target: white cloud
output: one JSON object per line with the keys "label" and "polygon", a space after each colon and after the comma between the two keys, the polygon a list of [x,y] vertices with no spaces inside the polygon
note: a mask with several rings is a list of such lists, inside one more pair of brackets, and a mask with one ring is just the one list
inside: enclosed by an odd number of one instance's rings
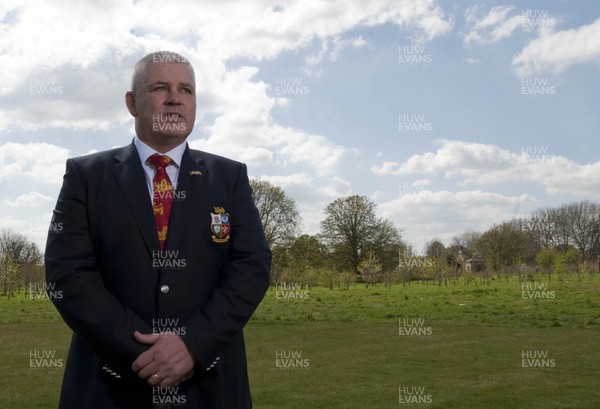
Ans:
{"label": "white cloud", "polygon": [[[41,251],[44,251],[46,241],[51,219],[53,214],[52,210],[52,206],[45,201],[42,207],[49,207],[49,209],[38,208],[34,213],[31,209],[21,208],[16,211],[16,215],[12,215],[0,217],[0,228],[5,229],[9,229],[18,233],[23,234],[30,240],[36,244]],[[11,212],[15,209],[5,204],[5,213],[9,208]]]}
{"label": "white cloud", "polygon": [[[240,119],[233,119],[229,121],[218,119],[210,129],[211,136],[206,139],[190,141],[190,147],[208,151],[242,161],[254,166],[272,164],[284,168],[294,165],[308,167],[318,176],[332,173],[349,150],[344,147],[333,143],[323,136],[311,134],[292,128],[271,124],[270,118],[260,118],[244,122],[245,127],[243,132],[239,131],[243,126],[236,129],[235,124],[239,123]],[[225,115],[229,118],[236,115],[234,111]]]}
{"label": "white cloud", "polygon": [[516,29],[523,26],[523,17],[519,15],[508,17],[508,15],[515,7],[507,5],[492,7],[486,15],[479,17],[481,6],[476,5],[468,8],[465,13],[466,20],[469,31],[465,36],[463,40],[465,45],[468,46],[472,43],[486,44],[495,42],[511,36]]}
{"label": "white cloud", "polygon": [[385,192],[383,191],[377,190],[373,192],[369,198],[371,200],[375,202],[378,202],[381,198],[385,196]]}
{"label": "white cloud", "polygon": [[350,182],[340,177],[333,177],[328,185],[322,188],[318,189],[317,188],[317,192],[328,198],[332,201],[340,197],[348,196],[352,194],[352,190]]}
{"label": "white cloud", "polygon": [[44,203],[52,202],[52,198],[44,195],[37,192],[32,191],[19,196],[13,200],[4,199],[3,203],[8,206],[17,208],[24,207],[28,208],[37,207]]}
{"label": "white cloud", "polygon": [[0,217],[0,228],[13,229],[15,229],[26,225],[27,221],[12,216],[9,216],[5,217]]}
{"label": "white cloud", "polygon": [[508,13],[514,9],[514,6],[506,6],[508,5],[492,7],[488,13],[482,17],[478,16],[481,7],[479,4],[466,9],[465,14],[466,22],[475,30],[494,27],[505,22],[507,17]]}
{"label": "white cloud", "polygon": [[331,40],[332,45],[331,46],[333,49],[329,52],[330,46],[327,40],[323,40],[320,48],[317,52],[306,57],[305,62],[305,66],[302,70],[308,75],[317,77],[321,75],[323,70],[316,67],[326,58],[331,61],[335,62],[343,50],[348,47],[360,48],[368,44],[361,36],[349,39],[345,39],[338,35]]}
{"label": "white cloud", "polygon": [[333,40],[334,48],[329,57],[331,61],[336,61],[341,52],[346,48],[350,46],[352,47],[359,48],[368,44],[361,36],[354,38],[348,39],[344,39],[338,36]]}
{"label": "white cloud", "polygon": [[[391,3],[385,0],[362,2],[299,0],[281,6],[269,0],[250,2],[237,1],[203,4],[189,0],[180,2],[176,8],[156,0],[122,4],[113,0],[96,5],[74,0],[71,4],[39,6],[33,1],[8,1],[0,12],[0,20],[10,11],[14,16],[0,26],[0,47],[6,51],[0,56],[0,74],[6,79],[0,87],[0,93],[10,97],[0,101],[0,129],[12,128],[33,130],[48,128],[94,129],[108,130],[132,123],[123,103],[123,93],[128,89],[130,68],[137,59],[150,50],[169,49],[180,52],[190,59],[195,67],[198,87],[198,121],[207,124],[190,136],[190,146],[237,159],[252,165],[305,166],[315,171],[317,176],[332,174],[349,149],[331,142],[324,136],[278,125],[272,119],[271,112],[275,106],[291,106],[290,98],[273,97],[269,84],[254,80],[259,68],[249,66],[229,68],[226,63],[236,57],[248,57],[251,61],[273,58],[285,51],[309,47],[320,41],[323,45],[326,58],[334,62],[346,47],[363,47],[367,43],[361,36],[347,37],[347,32],[358,27],[393,24],[429,40],[449,32],[453,24],[434,0],[409,0]],[[61,171],[50,172],[54,177],[63,171],[64,160],[59,160]],[[41,26],[45,27],[45,36],[34,35]],[[318,71],[321,58],[312,65]],[[96,16],[91,22],[88,15]]]}
{"label": "white cloud", "polygon": [[268,181],[271,183],[284,189],[286,195],[294,199],[302,219],[303,231],[308,234],[317,234],[320,230],[320,223],[324,216],[324,210],[327,205],[338,198],[350,195],[352,194],[351,182],[337,176],[329,177],[316,178],[306,173],[302,172],[288,175],[262,175],[259,179]]}
{"label": "white cloud", "polygon": [[536,202],[532,196],[524,194],[516,196],[509,196],[481,190],[475,190],[452,192],[445,190],[433,192],[429,191],[412,194],[402,195],[395,199],[378,205],[378,211],[381,216],[393,221],[395,225],[403,230],[403,237],[407,242],[415,244],[417,250],[434,237],[439,237],[449,243],[451,237],[467,230],[483,231],[489,227],[493,221],[499,222],[514,217],[514,210],[523,204],[528,204]]}
{"label": "white cloud", "polygon": [[60,184],[65,170],[65,162],[69,154],[69,150],[47,143],[31,143],[23,144],[10,142],[0,146],[0,175],[0,179],[15,180],[26,178],[36,181],[52,184]]}
{"label": "white cloud", "polygon": [[[125,3],[115,0],[97,3],[72,0],[57,4],[45,3],[42,7],[33,0],[7,0],[0,11],[0,75],[3,79],[0,89],[0,95],[10,95],[10,101],[0,102],[0,129],[12,127],[27,129],[50,127],[107,129],[126,122],[129,118],[123,106],[123,94],[128,87],[130,70],[134,62],[145,53],[159,49],[168,49],[184,53],[193,63],[197,72],[200,116],[210,111],[229,112],[220,97],[228,85],[228,74],[225,62],[236,57],[247,57],[253,60],[273,58],[283,52],[309,46],[315,41],[332,42],[332,49],[329,58],[334,60],[346,46],[363,46],[366,42],[360,37],[346,39],[343,33],[360,26],[370,26],[388,23],[419,32],[424,38],[431,39],[449,32],[453,23],[446,20],[443,11],[434,0],[407,0],[398,3],[381,0],[366,2],[327,1],[292,1],[281,7],[271,0],[200,3],[189,0],[179,1],[177,8],[158,0]],[[44,27],[44,36],[39,35],[39,27]],[[40,82],[51,87],[39,86]]]}
{"label": "white cloud", "polygon": [[286,194],[294,198],[298,201],[299,205],[309,208],[323,208],[332,201],[338,198],[352,194],[351,182],[337,176],[330,177],[316,178],[309,174],[302,172],[288,175],[264,175],[259,178],[262,180],[266,180],[275,185],[280,187],[285,190]]}
{"label": "white cloud", "polygon": [[323,39],[320,49],[316,52],[307,56],[305,59],[305,65],[303,68],[304,73],[309,76],[318,77],[322,74],[323,70],[322,68],[319,68],[319,64],[324,60],[328,53],[329,45],[327,41]]}
{"label": "white cloud", "polygon": [[447,179],[458,179],[458,183],[462,185],[471,183],[482,184],[494,184],[518,182],[535,182],[543,185],[548,193],[555,194],[563,193],[587,197],[591,196],[600,198],[600,161],[590,164],[580,165],[567,158],[549,153],[547,146],[535,146],[523,147],[521,153],[514,153],[495,145],[460,141],[442,140],[437,151],[414,155],[402,163],[394,162],[385,162],[381,165],[371,167],[372,172],[377,176],[392,175],[408,175],[412,174],[441,175]]}
{"label": "white cloud", "polygon": [[576,28],[556,32],[548,31],[542,32],[540,37],[528,43],[513,59],[512,64],[519,76],[529,76],[539,73],[548,72],[557,74],[564,71],[573,65],[593,62],[600,63],[600,17],[592,23]]}
{"label": "white cloud", "polygon": [[305,188],[310,186],[314,179],[312,176],[306,173],[296,173],[289,175],[264,175],[259,177],[260,180],[265,180],[287,191],[289,189],[295,187],[300,187]]}
{"label": "white cloud", "polygon": [[337,176],[324,181],[324,186],[319,187],[311,186],[307,186],[304,191],[295,192],[295,197],[300,198],[297,202],[303,221],[303,229],[309,234],[316,234],[320,232],[320,223],[325,217],[324,210],[328,204],[341,197],[347,196],[352,194],[351,182]]}
{"label": "white cloud", "polygon": [[592,62],[600,63],[600,17],[590,24],[566,30],[556,31],[556,27],[562,19],[548,15],[548,10],[538,9],[521,10],[518,14],[510,15],[516,7],[509,5],[492,7],[487,14],[482,13],[480,4],[467,8],[465,13],[467,32],[464,36],[463,43],[467,47],[474,43],[481,44],[493,43],[509,37],[517,30],[537,33],[538,37],[527,43],[520,53],[513,57],[512,64],[518,75],[522,77],[543,73],[559,74],[573,65]]}
{"label": "white cloud", "polygon": [[[12,91],[21,83],[41,69],[53,70],[66,64],[73,63],[78,67],[84,67],[94,64],[106,52],[105,45],[117,42],[122,32],[114,29],[114,22],[119,21],[118,16],[114,20],[100,18],[111,7],[100,4],[95,5],[77,1],[66,2],[61,5],[41,7],[33,1],[9,1],[5,2],[3,13],[13,13],[15,19],[0,26],[0,46],[4,51],[0,57],[2,76],[5,79],[0,87],[0,94],[6,94]],[[99,34],[105,37],[102,42],[93,42],[89,40]],[[87,11],[93,13],[94,19],[82,18]],[[39,27],[44,27],[44,35],[39,35]],[[128,15],[126,9],[119,15]],[[113,21],[113,24],[105,24],[109,21]],[[128,8],[127,4],[121,7]]]}

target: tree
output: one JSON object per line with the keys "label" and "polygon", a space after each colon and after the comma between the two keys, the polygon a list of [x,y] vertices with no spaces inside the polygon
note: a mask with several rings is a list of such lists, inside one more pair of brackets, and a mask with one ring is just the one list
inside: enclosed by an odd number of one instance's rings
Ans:
{"label": "tree", "polygon": [[553,267],[555,272],[557,272],[561,278],[564,273],[571,272],[576,269],[575,267],[577,262],[580,258],[580,254],[578,250],[572,247],[561,253],[555,258]]}
{"label": "tree", "polygon": [[307,281],[307,276],[313,276],[317,275],[316,271],[322,270],[327,265],[327,255],[323,244],[319,242],[317,237],[304,234],[294,240],[293,244],[288,248],[277,247],[274,252],[274,263],[277,267],[271,277],[273,282],[277,282],[282,276],[288,279],[293,279],[294,281],[303,282]]}
{"label": "tree", "polygon": [[321,236],[330,249],[338,267],[342,270],[350,270],[357,273],[360,261],[361,253],[366,255],[369,250],[374,252],[374,255],[378,257],[384,268],[389,268],[389,265],[395,266],[397,253],[400,243],[400,233],[390,220],[375,217],[375,211],[376,205],[364,196],[355,195],[337,199],[328,205],[325,210],[325,218],[321,223]]}
{"label": "tree", "polygon": [[538,250],[559,245],[559,241],[557,233],[557,226],[559,222],[557,215],[556,209],[546,208],[542,208],[534,211],[526,218],[522,218],[518,220],[521,226],[521,230],[524,231],[535,244]]}
{"label": "tree", "polygon": [[[380,273],[382,269],[382,265],[380,264],[379,260],[372,251],[368,251],[366,256],[362,260],[357,267],[361,274],[363,278],[367,288],[373,285],[377,282],[377,277]],[[389,285],[386,283],[386,287]]]}
{"label": "tree", "polygon": [[449,250],[454,257],[457,254],[459,249],[461,249],[465,258],[471,258],[475,256],[477,249],[478,242],[481,236],[481,233],[472,231],[473,230],[468,230],[463,233],[452,238],[451,247],[449,247]]}
{"label": "tree", "polygon": [[398,252],[401,245],[401,235],[399,231],[390,220],[384,219],[378,219],[373,241],[368,248],[375,253],[381,263],[384,276],[387,277],[389,272],[396,269],[398,265]]}
{"label": "tree", "polygon": [[440,240],[436,238],[427,243],[425,247],[425,254],[428,258],[433,259],[444,259],[445,255],[446,249],[444,245]]}
{"label": "tree", "polygon": [[447,262],[448,256],[448,251],[440,239],[436,238],[427,243],[425,247],[425,252],[427,260],[431,260],[430,267],[432,279],[437,277],[440,287],[443,281],[447,285],[448,280],[447,278],[447,274],[451,268]]}
{"label": "tree", "polygon": [[10,298],[11,296],[17,288],[18,274],[19,269],[18,265],[14,260],[10,252],[0,252],[0,288],[2,288],[2,294],[6,295]]}
{"label": "tree", "polygon": [[[36,244],[30,241],[23,234],[17,233],[7,229],[2,229],[0,232],[0,252],[4,265],[11,266],[10,274],[5,277],[10,277],[16,287],[25,286],[27,292],[29,283],[40,280],[44,275],[40,273],[43,256]],[[15,266],[13,271],[12,262]]]}
{"label": "tree", "polygon": [[525,246],[526,235],[522,232],[517,223],[511,222],[504,222],[498,225],[495,225],[482,234],[478,242],[483,257],[487,266],[498,272],[503,268],[511,266],[519,260],[523,258]]}
{"label": "tree", "polygon": [[19,267],[20,269],[20,279],[21,283],[25,288],[25,296],[27,297],[29,293],[29,288],[32,283],[43,283],[45,280],[45,274],[43,264],[43,255],[35,243],[31,242],[22,250],[22,260]]}
{"label": "tree", "polygon": [[578,202],[562,205],[560,208],[566,218],[567,222],[565,226],[572,243],[578,250],[582,260],[590,259],[592,255],[591,252],[594,245],[598,240],[600,233],[599,225],[600,221],[600,208],[597,204],[587,201]]}
{"label": "tree", "polygon": [[559,257],[559,253],[554,249],[547,247],[543,247],[538,253],[536,257],[536,264],[543,269],[543,270],[548,276],[549,280],[551,280],[551,276],[552,268],[556,261],[557,257]]}
{"label": "tree", "polygon": [[327,260],[326,259],[325,249],[322,243],[320,243],[317,237],[305,234],[298,237],[287,251],[289,267],[298,269],[319,268],[324,266]]}
{"label": "tree", "polygon": [[282,189],[265,180],[251,179],[250,183],[253,190],[252,196],[258,209],[263,228],[265,232],[266,238],[271,248],[278,246],[288,247],[295,237],[300,226],[301,219],[294,200],[286,195]]}
{"label": "tree", "polygon": [[25,261],[28,253],[28,248],[31,243],[24,234],[16,233],[8,229],[2,229],[0,232],[0,252],[7,252],[11,254],[12,258],[15,262],[19,264]]}

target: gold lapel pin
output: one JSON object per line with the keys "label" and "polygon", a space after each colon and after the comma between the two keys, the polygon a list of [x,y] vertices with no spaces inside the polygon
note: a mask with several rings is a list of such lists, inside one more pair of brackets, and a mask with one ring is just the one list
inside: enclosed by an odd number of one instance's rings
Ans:
{"label": "gold lapel pin", "polygon": [[192,176],[195,176],[202,175],[201,171],[195,170],[191,171],[188,173]]}

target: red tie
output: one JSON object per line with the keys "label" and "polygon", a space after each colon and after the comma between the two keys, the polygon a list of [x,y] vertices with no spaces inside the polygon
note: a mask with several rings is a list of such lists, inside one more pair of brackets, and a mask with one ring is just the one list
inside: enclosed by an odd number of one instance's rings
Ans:
{"label": "red tie", "polygon": [[166,167],[173,163],[171,158],[165,155],[154,154],[148,158],[148,162],[153,165],[156,171],[153,181],[153,209],[156,226],[161,250],[163,250],[167,236],[169,219],[173,198],[173,187],[166,171]]}

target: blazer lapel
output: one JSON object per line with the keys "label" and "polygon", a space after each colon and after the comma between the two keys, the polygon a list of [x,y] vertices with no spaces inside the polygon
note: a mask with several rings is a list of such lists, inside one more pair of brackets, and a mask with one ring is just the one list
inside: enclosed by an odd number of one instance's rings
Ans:
{"label": "blazer lapel", "polygon": [[176,249],[178,245],[196,200],[197,195],[208,176],[208,171],[199,157],[193,157],[188,145],[183,155],[176,190],[175,199],[172,206],[166,243],[165,248],[172,249]]}
{"label": "blazer lapel", "polygon": [[127,200],[139,230],[144,240],[149,253],[154,249],[159,249],[158,236],[156,230],[152,206],[143,169],[139,159],[139,155],[133,143],[118,152],[114,157],[115,163],[112,167],[113,172],[118,181],[122,191]]}

